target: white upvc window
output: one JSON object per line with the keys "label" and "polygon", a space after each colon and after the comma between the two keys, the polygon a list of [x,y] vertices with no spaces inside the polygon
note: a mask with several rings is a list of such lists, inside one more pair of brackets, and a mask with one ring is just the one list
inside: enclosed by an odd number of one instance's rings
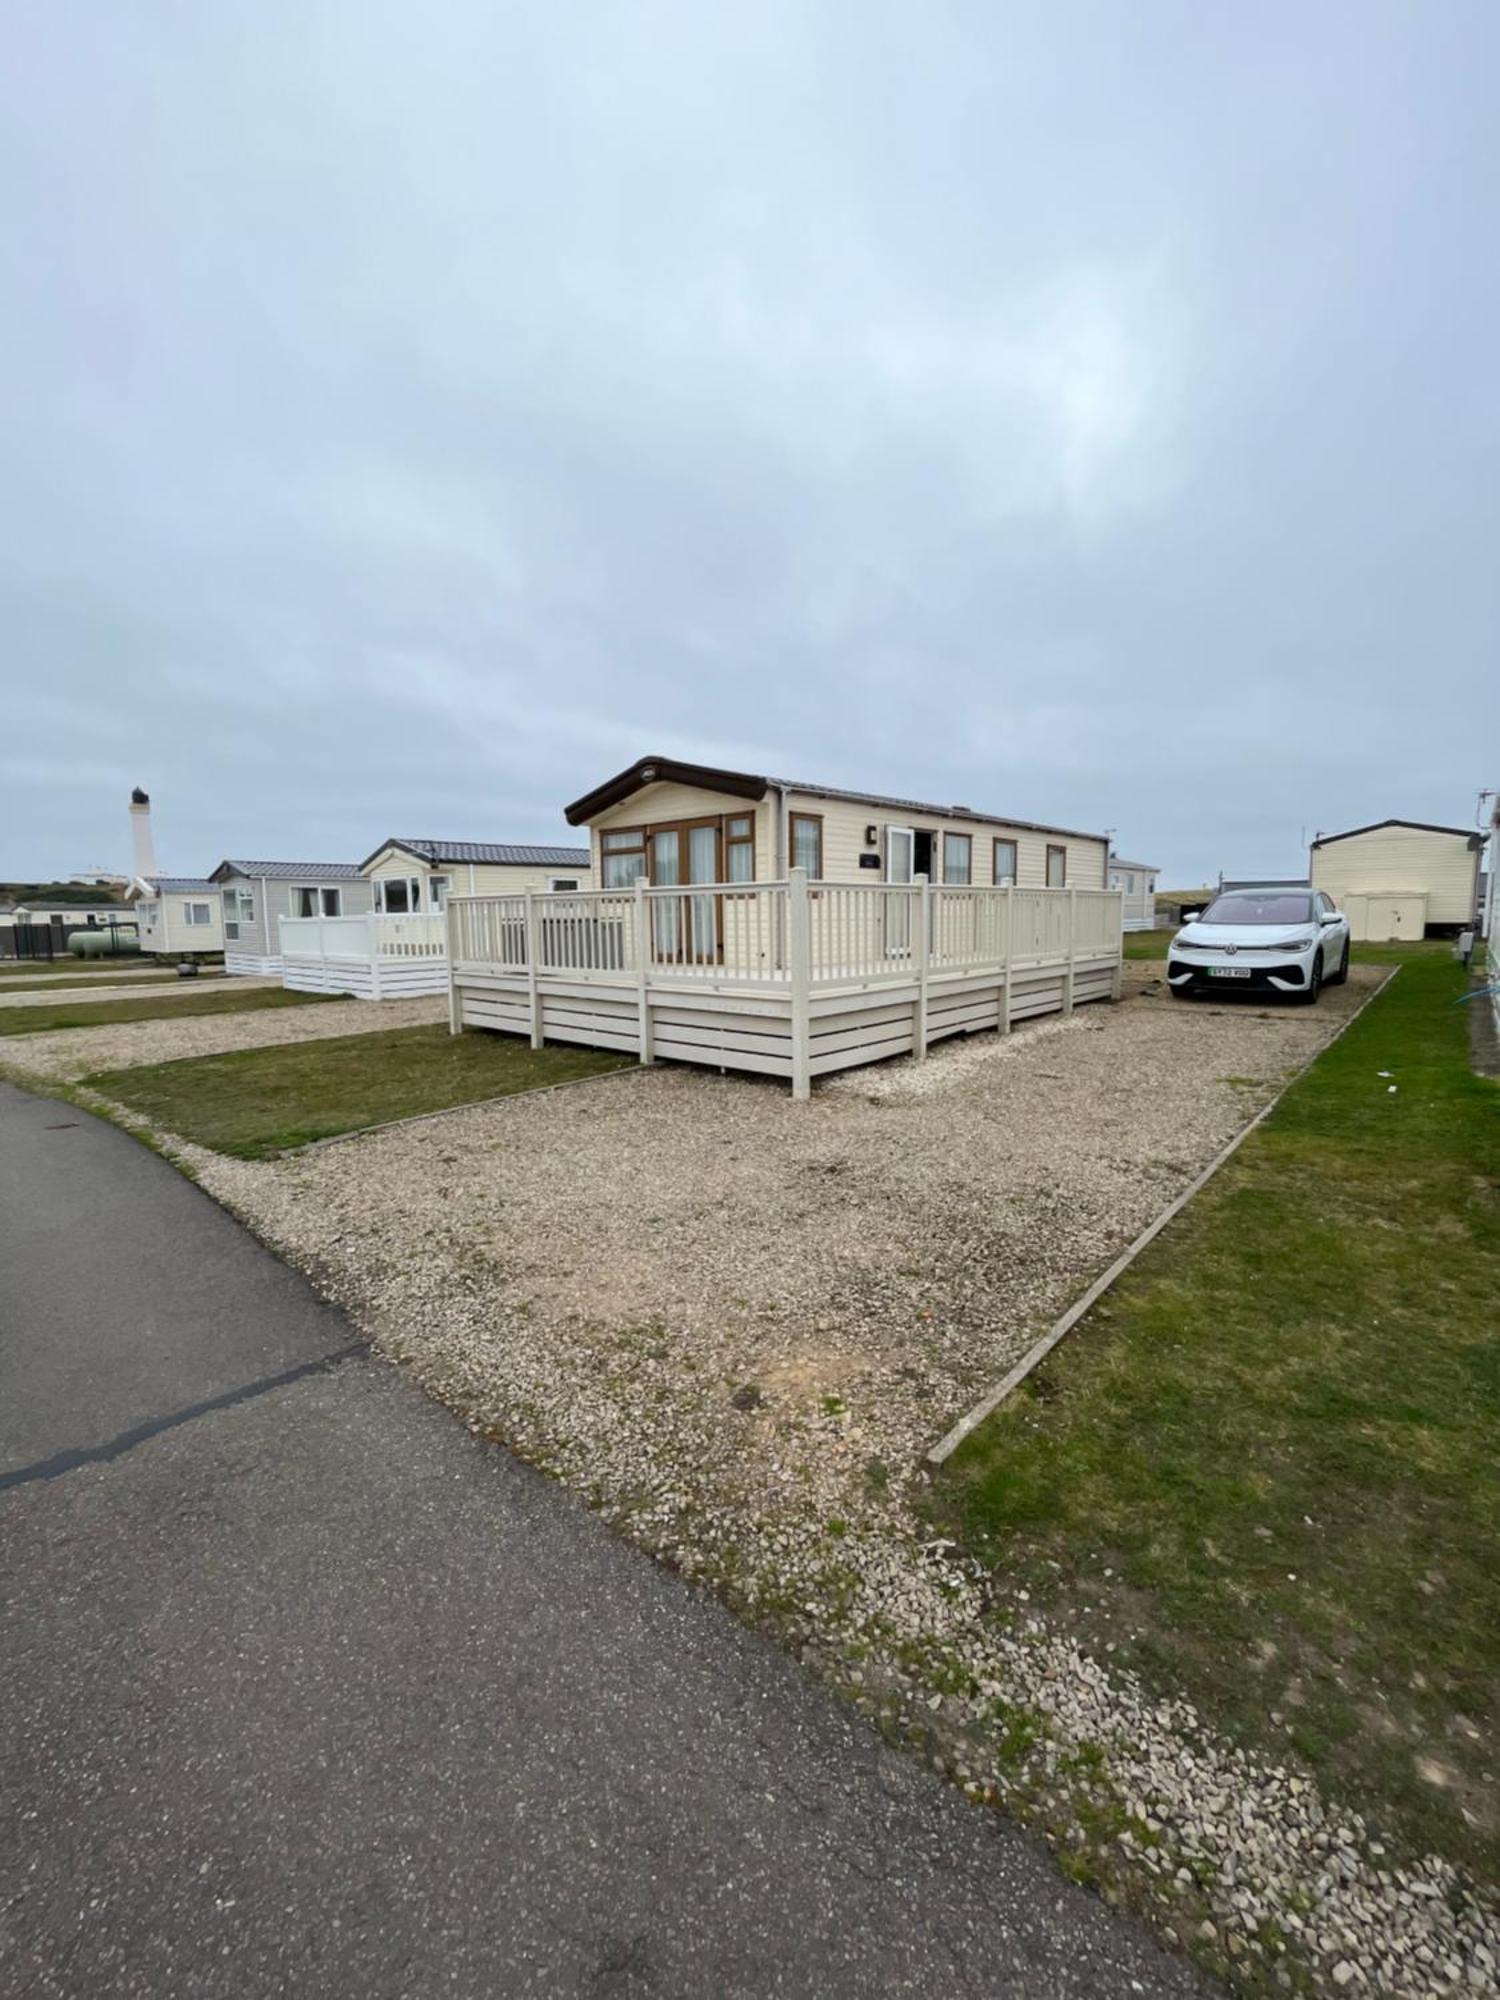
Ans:
{"label": "white upvc window", "polygon": [[183,907],[183,921],[189,927],[208,927],[212,921],[211,905],[206,902],[184,902]]}
{"label": "white upvc window", "polygon": [[294,886],[290,892],[292,916],[302,918],[341,916],[341,890],[335,886],[307,884]]}
{"label": "white upvc window", "polygon": [[420,877],[379,879],[374,882],[375,907],[379,914],[409,914],[422,909],[422,885]]}
{"label": "white upvc window", "polygon": [[447,874],[433,874],[428,879],[428,895],[430,908],[435,912],[441,912],[445,906],[452,879]]}
{"label": "white upvc window", "polygon": [[553,876],[548,878],[547,887],[549,893],[572,892],[578,892],[581,888],[581,884],[578,878],[569,876]]}

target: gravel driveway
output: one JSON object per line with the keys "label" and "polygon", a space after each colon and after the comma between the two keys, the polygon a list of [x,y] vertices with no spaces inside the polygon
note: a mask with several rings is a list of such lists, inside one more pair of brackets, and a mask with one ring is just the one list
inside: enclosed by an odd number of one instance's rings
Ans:
{"label": "gravel driveway", "polygon": [[[1084,1007],[1071,1020],[945,1046],[927,1060],[847,1073],[799,1106],[779,1087],[668,1067],[584,1090],[465,1111],[271,1167],[209,1169],[296,1256],[333,1268],[359,1308],[388,1324],[390,1342],[459,1402],[476,1395],[484,1412],[533,1449],[594,1460],[606,1436],[618,1475],[647,1478],[677,1442],[695,1467],[744,1490],[778,1483],[777,1453],[790,1451],[832,1512],[869,1458],[905,1469],[1069,1300],[1214,1154],[1365,995],[1371,975],[1359,973],[1314,1011],[1175,1004],[1139,977],[1130,1005]],[[750,1421],[728,1402],[733,1392],[758,1402]]]}
{"label": "gravel driveway", "polygon": [[10,1037],[0,1044],[0,1066],[24,1082],[27,1074],[46,1079],[69,1080],[102,1071],[253,1048],[387,1030],[446,1020],[448,1000],[442,995],[395,1002],[335,1001],[320,1005],[136,1022]]}
{"label": "gravel driveway", "polygon": [[637,1541],[714,1587],[834,1680],[890,1733],[924,1750],[976,1798],[1000,1799],[1046,1827],[1104,1883],[1124,1887],[1220,1968],[1252,1966],[1269,1981],[1287,1953],[1316,1990],[1338,1992],[1367,1975],[1404,2000],[1459,1990],[1493,1919],[1438,1860],[1402,1870],[1307,1782],[1210,1737],[1186,1702],[1158,1700],[1033,1617],[1019,1627],[990,1617],[984,1581],[929,1542],[913,1500],[925,1449],[1367,998],[1382,974],[1359,966],[1314,1009],[1170,1002],[1154,965],[1130,965],[1124,1004],[940,1048],[930,1059],[847,1073],[798,1106],[778,1087],[671,1068],[454,1113],[275,1163],[242,1163],[188,1149],[201,1180],[346,1306],[381,1348],[472,1424],[559,1473]]}

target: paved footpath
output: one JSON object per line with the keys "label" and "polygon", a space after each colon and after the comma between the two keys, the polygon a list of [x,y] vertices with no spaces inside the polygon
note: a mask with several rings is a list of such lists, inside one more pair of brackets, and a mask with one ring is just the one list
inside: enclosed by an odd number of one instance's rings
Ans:
{"label": "paved footpath", "polygon": [[465,1430],[357,1344],[344,1319],[166,1163],[80,1111],[0,1085],[0,1981],[7,1998],[102,1996],[741,1995],[1188,1995],[1206,1991],[1190,1970],[1059,1876],[1045,1852],[890,1750],[766,1642],[610,1536],[571,1496]]}

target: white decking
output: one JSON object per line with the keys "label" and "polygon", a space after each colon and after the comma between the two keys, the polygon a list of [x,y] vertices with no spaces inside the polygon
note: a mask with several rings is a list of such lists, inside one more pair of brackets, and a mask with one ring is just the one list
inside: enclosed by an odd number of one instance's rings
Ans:
{"label": "white decking", "polygon": [[450,990],[445,916],[435,913],[401,916],[368,913],[358,916],[279,919],[282,956],[279,968],[284,986],[297,991],[340,993],[372,1000],[404,998]]}
{"label": "white decking", "polygon": [[669,1058],[777,1077],[805,1098],[815,1077],[891,1056],[925,1052],[939,1038],[988,1029],[1006,1033],[1017,1020],[1118,996],[1121,970],[1121,899],[1119,891],[814,884],[795,870],[789,882],[505,897],[453,897],[449,907],[452,1029],[483,1028],[628,1052],[646,1063]]}

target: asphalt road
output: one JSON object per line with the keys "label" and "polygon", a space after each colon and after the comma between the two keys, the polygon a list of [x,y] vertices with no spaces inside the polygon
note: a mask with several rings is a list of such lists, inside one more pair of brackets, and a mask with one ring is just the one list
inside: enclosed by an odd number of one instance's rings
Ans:
{"label": "asphalt road", "polygon": [[1043,1850],[891,1751],[767,1643],[614,1539],[569,1495],[468,1433],[394,1371],[360,1351],[346,1322],[174,1170],[108,1125],[0,1085],[0,1988],[7,1996],[518,1995],[1179,1995],[1205,1991],[1190,1970],[1059,1876]]}

